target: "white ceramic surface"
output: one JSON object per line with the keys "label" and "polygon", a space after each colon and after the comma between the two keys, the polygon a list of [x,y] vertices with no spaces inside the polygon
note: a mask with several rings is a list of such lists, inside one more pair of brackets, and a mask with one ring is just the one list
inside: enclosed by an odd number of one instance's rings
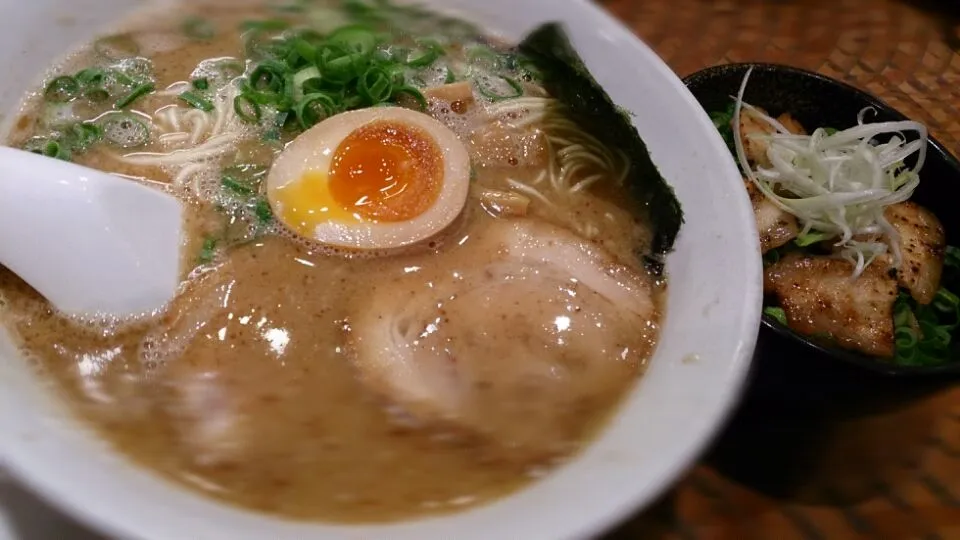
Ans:
{"label": "white ceramic surface", "polygon": [[[0,230],[18,233],[0,235],[0,263],[15,272],[64,313],[126,317],[155,311],[167,304],[176,294],[180,277],[183,214],[180,200],[160,190],[93,169],[7,147],[0,147]],[[64,269],[69,269],[69,279],[65,279]]]}
{"label": "white ceramic surface", "polygon": [[[120,537],[159,539],[231,539],[295,538],[306,540],[394,539],[398,540],[522,538],[528,540],[589,537],[610,526],[666,489],[703,450],[736,402],[746,375],[758,328],[761,298],[760,259],[752,212],[733,162],[712,124],[674,74],[651,51],[604,12],[583,0],[436,0],[430,3],[473,14],[472,19],[515,39],[542,21],[565,21],[588,66],[618,103],[636,113],[635,123],[657,163],[683,203],[687,220],[668,266],[671,283],[661,342],[648,372],[603,434],[580,458],[526,490],[485,507],[452,516],[384,526],[346,527],[285,522],[221,505],[163,481],[114,454],[66,415],[56,399],[43,389],[8,340],[0,340],[0,453],[12,472],[45,497],[91,525]],[[10,111],[42,66],[137,2],[125,0],[34,0],[28,3],[4,0],[0,50],[5,50],[6,74],[0,81],[0,110]]]}

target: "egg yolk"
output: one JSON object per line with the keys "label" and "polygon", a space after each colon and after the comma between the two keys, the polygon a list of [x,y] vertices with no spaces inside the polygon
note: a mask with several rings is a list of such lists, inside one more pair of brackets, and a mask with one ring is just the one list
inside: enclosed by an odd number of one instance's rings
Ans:
{"label": "egg yolk", "polygon": [[431,136],[420,128],[393,121],[376,121],[356,129],[340,143],[332,159],[328,175],[329,191],[334,201],[351,214],[357,214],[369,220],[384,222],[396,222],[409,220],[423,213],[435,203],[440,194],[443,182],[443,154]]}

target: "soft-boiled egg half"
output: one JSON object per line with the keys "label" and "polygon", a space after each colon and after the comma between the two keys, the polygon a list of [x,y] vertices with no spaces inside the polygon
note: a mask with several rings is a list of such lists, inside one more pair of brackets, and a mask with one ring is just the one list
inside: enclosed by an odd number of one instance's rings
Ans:
{"label": "soft-boiled egg half", "polygon": [[329,245],[359,249],[380,249],[406,246],[434,236],[454,221],[463,209],[469,189],[470,159],[466,149],[454,132],[428,115],[401,107],[378,107],[343,113],[329,118],[309,129],[289,144],[276,160],[267,177],[268,197],[274,213],[285,225],[304,237]]}

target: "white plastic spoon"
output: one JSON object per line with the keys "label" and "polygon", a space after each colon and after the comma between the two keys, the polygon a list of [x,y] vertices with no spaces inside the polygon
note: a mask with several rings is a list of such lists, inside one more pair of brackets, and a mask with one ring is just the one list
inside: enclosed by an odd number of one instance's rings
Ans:
{"label": "white plastic spoon", "polygon": [[0,263],[16,273],[62,312],[71,314],[129,316],[160,309],[174,297],[180,276],[183,211],[181,203],[173,196],[129,180],[89,168],[7,147],[0,147]]}

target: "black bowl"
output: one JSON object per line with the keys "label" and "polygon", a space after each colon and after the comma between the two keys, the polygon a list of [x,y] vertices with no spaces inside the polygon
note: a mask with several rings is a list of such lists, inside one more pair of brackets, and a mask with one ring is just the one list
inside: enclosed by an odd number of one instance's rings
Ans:
{"label": "black bowl", "polygon": [[[693,73],[684,79],[685,84],[706,111],[723,111],[737,93],[748,67],[753,69],[744,98],[746,102],[766,109],[773,117],[787,111],[808,129],[825,126],[843,129],[856,125],[857,113],[866,107],[875,108],[876,114],[867,116],[867,121],[876,122],[906,120],[905,116],[877,98],[850,85],[813,72],[783,65],[742,63],[716,66]],[[949,242],[960,242],[960,212],[955,211],[960,193],[960,162],[947,151],[942,144],[930,137],[926,162],[920,173],[922,180],[911,199],[935,212],[943,224]],[[802,343],[811,352],[828,356],[883,375],[908,376],[960,374],[960,359],[938,366],[899,366],[887,361],[814,341],[793,331],[768,315],[764,315],[762,331],[775,333],[792,341]]]}

